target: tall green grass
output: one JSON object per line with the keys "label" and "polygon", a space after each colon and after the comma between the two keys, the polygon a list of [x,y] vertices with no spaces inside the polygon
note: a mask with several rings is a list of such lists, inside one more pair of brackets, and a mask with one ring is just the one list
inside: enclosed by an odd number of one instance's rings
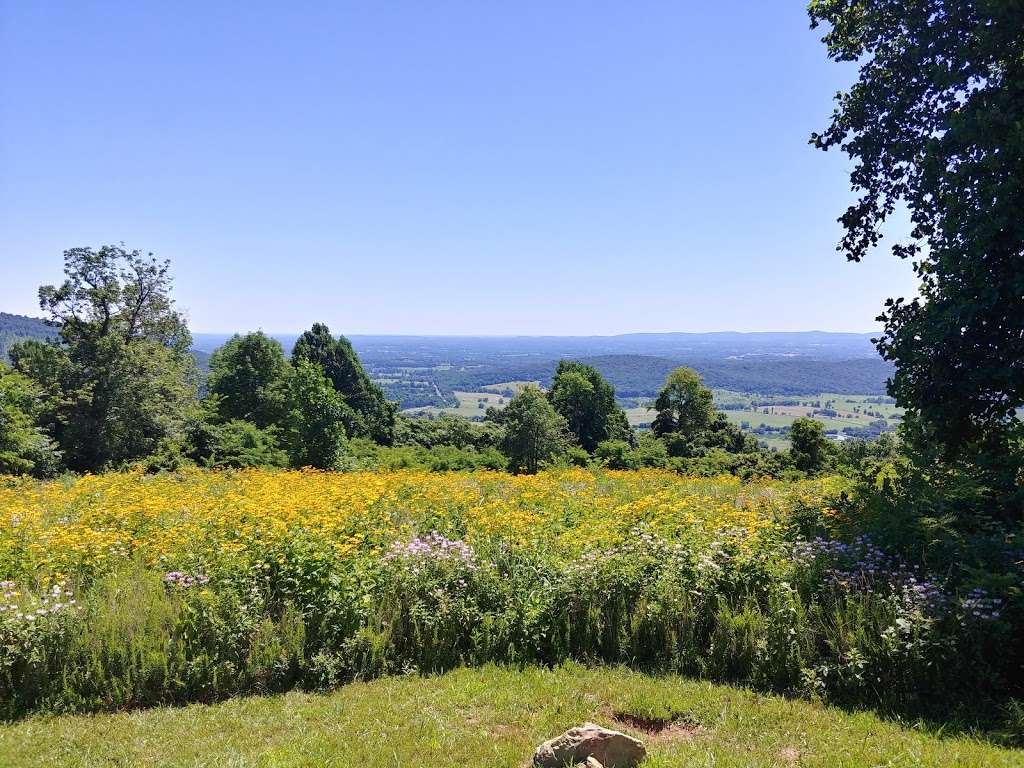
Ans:
{"label": "tall green grass", "polygon": [[330,546],[312,539],[294,542],[272,571],[259,577],[230,572],[184,586],[139,566],[110,573],[84,588],[79,606],[41,616],[27,631],[22,624],[0,622],[0,708],[7,719],[33,711],[93,711],[214,700],[241,693],[328,688],[348,681],[409,672],[431,673],[488,663],[557,665],[566,661],[621,664],[653,672],[673,672],[851,706],[870,706],[898,714],[988,721],[1013,735],[1021,720],[1011,699],[1019,681],[1021,650],[1009,621],[969,623],[956,611],[934,616],[897,589],[850,590],[836,583],[818,563],[782,558],[782,549],[748,557],[723,547],[697,552],[646,537],[617,550],[566,562],[551,552],[495,551],[489,555],[392,557],[354,563],[339,558]]}

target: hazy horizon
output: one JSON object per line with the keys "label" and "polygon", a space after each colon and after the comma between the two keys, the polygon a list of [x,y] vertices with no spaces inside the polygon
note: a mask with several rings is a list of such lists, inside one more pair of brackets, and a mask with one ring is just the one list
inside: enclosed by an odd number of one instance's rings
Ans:
{"label": "hazy horizon", "polygon": [[[347,333],[331,328],[332,334],[356,337],[459,338],[556,338],[610,338],[634,336],[653,336],[686,335],[702,336],[711,335],[757,335],[814,334],[872,336],[880,331],[832,331],[813,328],[809,329],[784,331],[776,330],[739,331],[735,330],[695,331],[676,330],[664,331],[627,331],[603,334],[512,333]],[[271,330],[261,328],[230,330],[204,331],[190,328],[192,335],[209,336],[218,336],[250,333],[258,331],[270,336],[297,336],[309,329]]]}

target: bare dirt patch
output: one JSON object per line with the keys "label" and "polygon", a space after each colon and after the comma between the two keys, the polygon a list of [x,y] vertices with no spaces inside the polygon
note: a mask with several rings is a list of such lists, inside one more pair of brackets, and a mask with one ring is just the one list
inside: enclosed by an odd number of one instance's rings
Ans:
{"label": "bare dirt patch", "polygon": [[705,731],[704,727],[682,718],[669,720],[658,718],[651,718],[640,716],[625,712],[610,712],[611,718],[618,724],[641,732],[651,739],[658,741],[672,741],[689,740],[698,736]]}
{"label": "bare dirt patch", "polygon": [[786,765],[797,765],[801,760],[803,753],[801,750],[791,747],[786,747],[780,751],[779,756]]}

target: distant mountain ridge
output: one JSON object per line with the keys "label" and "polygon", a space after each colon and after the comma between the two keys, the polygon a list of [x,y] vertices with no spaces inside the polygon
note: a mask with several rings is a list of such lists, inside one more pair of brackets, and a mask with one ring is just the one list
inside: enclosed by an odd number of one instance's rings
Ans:
{"label": "distant mountain ridge", "polygon": [[0,312],[0,360],[6,360],[9,349],[13,344],[23,340],[55,338],[59,329],[38,318]]}
{"label": "distant mountain ridge", "polygon": [[[0,361],[7,361],[10,348],[17,342],[31,339],[40,340],[53,339],[57,338],[59,329],[42,319],[26,316],[0,312]],[[201,372],[205,373],[208,369],[209,353],[197,350],[192,350],[192,354]]]}
{"label": "distant mountain ridge", "polygon": [[[596,356],[581,356],[572,358],[594,367],[614,386],[619,397],[653,397],[671,370],[684,365],[695,369],[709,387],[733,390],[762,395],[816,395],[822,393],[877,395],[886,395],[886,381],[892,374],[892,365],[877,357],[842,360],[786,359],[714,359],[690,357],[671,358],[642,355],[613,354]],[[501,362],[461,368],[438,369],[410,375],[427,379],[446,393],[457,391],[478,391],[481,387],[509,381],[538,381],[545,386],[550,383],[558,360],[552,359],[543,361]],[[401,369],[395,368],[374,368],[370,369],[386,381]]]}
{"label": "distant mountain ridge", "polygon": [[[651,397],[670,370],[683,364],[697,369],[709,386],[767,395],[806,395],[823,393],[884,395],[893,366],[880,358],[869,333],[811,331],[801,332],[721,332],[703,333],[676,332],[654,333],[631,333],[613,336],[509,336],[503,337],[359,335],[348,336],[364,364],[392,399],[400,401],[403,407],[441,405],[454,399],[454,391],[471,391],[500,382],[534,380],[549,383],[558,359],[569,358],[592,364],[615,386],[619,397]],[[194,334],[196,348],[211,351],[227,340],[230,334]],[[272,334],[289,352],[298,334]]]}
{"label": "distant mountain ridge", "polygon": [[[817,331],[795,332],[739,332],[725,331],[704,333],[675,332],[661,333],[634,333],[610,336],[447,336],[425,335],[347,335],[360,355],[380,359],[406,359],[437,364],[452,356],[468,359],[500,355],[514,357],[531,356],[537,358],[614,354],[639,354],[671,357],[682,354],[717,358],[740,357],[745,355],[804,356],[819,359],[850,359],[860,357],[878,357],[869,333],[837,333]],[[231,334],[194,333],[194,347],[211,352],[230,338]],[[268,333],[289,351],[299,336],[293,333]]]}
{"label": "distant mountain ridge", "polygon": [[[594,366],[614,385],[620,397],[652,397],[670,370],[683,364],[695,368],[711,387],[769,395],[834,393],[884,395],[886,381],[892,374],[892,366],[880,358],[869,334],[821,332],[722,332],[631,333],[613,336],[516,336],[500,337],[362,335],[348,336],[364,364],[388,395],[406,407],[445,403],[457,391],[477,391],[480,387],[503,382],[530,380],[549,382],[559,358],[577,359]],[[0,312],[0,359],[5,359],[10,345],[25,338],[55,338],[58,329],[37,318]],[[206,372],[210,354],[230,338],[231,334],[197,333],[193,335],[193,355],[201,371]],[[272,334],[289,353],[299,334]]]}

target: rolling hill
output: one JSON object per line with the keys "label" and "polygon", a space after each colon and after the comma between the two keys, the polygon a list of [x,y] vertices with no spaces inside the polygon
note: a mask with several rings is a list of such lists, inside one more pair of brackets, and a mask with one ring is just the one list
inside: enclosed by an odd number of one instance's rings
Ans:
{"label": "rolling hill", "polygon": [[[58,328],[39,318],[0,312],[0,361],[6,361],[10,347],[19,341],[34,339],[39,340],[56,339],[58,332]],[[198,349],[192,349],[192,355],[200,371],[204,376],[208,369],[209,353]]]}
{"label": "rolling hill", "polygon": [[[616,336],[564,337],[379,336],[355,335],[349,337],[366,367],[390,397],[406,408],[451,403],[454,391],[476,391],[485,386],[512,381],[549,382],[559,359],[576,359],[594,366],[615,386],[619,397],[652,397],[670,370],[683,364],[695,368],[710,387],[766,395],[803,395],[821,393],[884,395],[886,381],[893,371],[890,364],[880,359],[868,334],[809,331],[780,333],[679,333],[627,334]],[[53,338],[58,331],[41,319],[0,312],[0,358],[6,357],[10,345],[23,338]],[[202,373],[208,369],[209,355],[231,335],[195,333],[192,352]],[[298,334],[273,334],[289,352]]]}
{"label": "rolling hill", "polygon": [[57,334],[57,328],[48,324],[42,319],[0,312],[0,360],[6,360],[9,348],[15,343],[22,340],[54,338]]}

